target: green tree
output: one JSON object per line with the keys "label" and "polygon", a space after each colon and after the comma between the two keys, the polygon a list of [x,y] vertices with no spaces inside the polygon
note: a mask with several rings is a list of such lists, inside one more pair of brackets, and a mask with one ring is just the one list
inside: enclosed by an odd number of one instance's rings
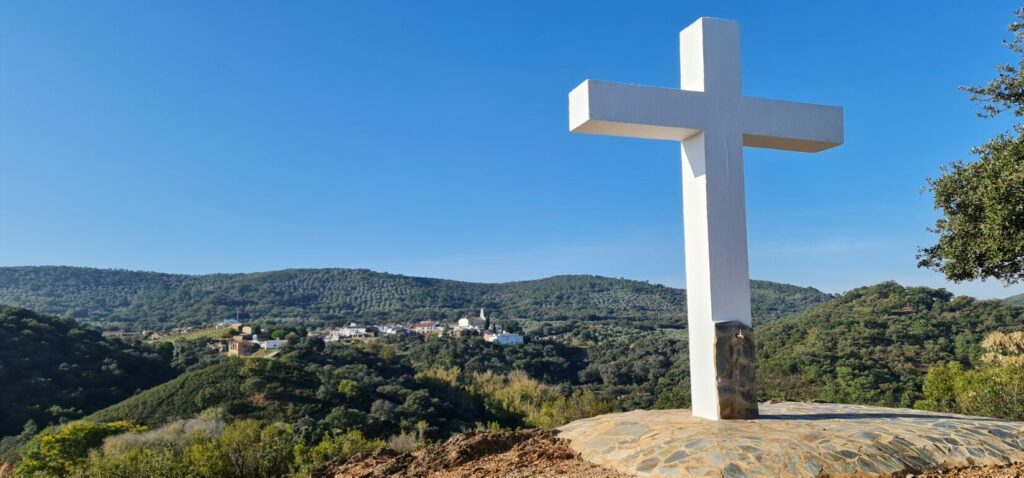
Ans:
{"label": "green tree", "polygon": [[[929,189],[934,195],[934,207],[943,213],[931,230],[939,236],[935,245],[918,250],[918,265],[942,272],[947,278],[956,282],[991,277],[1010,285],[1024,279],[1024,125],[1018,124],[1013,129],[972,150],[979,160],[971,163],[958,161],[942,167],[940,177],[927,179]],[[1008,26],[1013,38],[1006,42],[1007,47],[1021,57],[1017,65],[999,65],[997,77],[986,85],[962,88],[971,94],[971,99],[982,105],[981,117],[992,117],[1010,109],[1016,117],[1024,116],[1024,22],[1019,21]],[[1024,8],[1015,12],[1018,18],[1024,21]]]}
{"label": "green tree", "polygon": [[18,476],[50,476],[59,477],[68,476],[83,466],[90,450],[100,446],[105,438],[122,433],[143,431],[144,427],[123,421],[108,423],[97,423],[78,421],[56,429],[42,432],[30,441],[23,451],[16,471]]}
{"label": "green tree", "polygon": [[279,423],[273,423],[263,427],[257,420],[247,419],[237,421],[227,426],[217,440],[217,444],[229,463],[233,474],[229,476],[246,477],[276,477],[285,475],[290,472],[293,451],[297,445],[301,443],[290,425]]}
{"label": "green tree", "polygon": [[299,445],[295,447],[295,459],[298,468],[301,472],[308,473],[320,467],[332,459],[346,459],[358,453],[371,451],[382,448],[386,445],[383,440],[375,439],[366,439],[360,431],[352,430],[344,433],[326,435],[316,446]]}
{"label": "green tree", "polygon": [[925,378],[923,388],[925,398],[915,403],[915,408],[929,410],[945,412],[959,412],[960,409],[957,404],[957,397],[956,382],[964,373],[963,367],[957,361],[935,366],[930,369]]}

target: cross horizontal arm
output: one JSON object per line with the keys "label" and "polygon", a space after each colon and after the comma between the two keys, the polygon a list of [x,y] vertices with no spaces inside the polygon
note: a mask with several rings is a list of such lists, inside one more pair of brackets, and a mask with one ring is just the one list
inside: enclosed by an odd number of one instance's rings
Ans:
{"label": "cross horizontal arm", "polygon": [[681,141],[701,131],[706,113],[704,93],[668,88],[651,87],[600,81],[586,80],[569,94],[569,127],[572,132],[618,136]]}
{"label": "cross horizontal arm", "polygon": [[827,106],[749,97],[743,97],[743,142],[745,146],[805,152],[817,152],[842,144],[844,140],[844,128],[843,111],[841,107]]}

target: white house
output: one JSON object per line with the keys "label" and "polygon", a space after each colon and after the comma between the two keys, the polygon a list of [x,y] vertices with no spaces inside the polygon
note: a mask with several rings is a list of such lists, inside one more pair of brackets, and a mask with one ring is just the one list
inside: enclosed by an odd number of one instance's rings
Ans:
{"label": "white house", "polygon": [[257,343],[261,348],[268,350],[274,350],[282,348],[283,346],[287,344],[287,340],[264,339],[266,340],[257,340],[253,342]]}
{"label": "white house", "polygon": [[393,324],[391,325],[386,325],[378,327],[379,333],[386,335],[409,335],[415,333],[407,328],[400,325]]}
{"label": "white house", "polygon": [[350,338],[372,337],[376,335],[377,328],[370,326],[361,326],[351,322],[348,326],[329,330],[324,338],[325,342],[332,342]]}
{"label": "white house", "polygon": [[498,333],[484,333],[484,341],[495,343],[501,345],[520,345],[524,343],[524,337],[520,334],[502,332]]}

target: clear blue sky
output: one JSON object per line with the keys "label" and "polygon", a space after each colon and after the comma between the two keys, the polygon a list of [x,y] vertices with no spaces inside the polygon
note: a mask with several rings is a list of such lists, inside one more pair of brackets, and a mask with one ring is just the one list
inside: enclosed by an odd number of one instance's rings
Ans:
{"label": "clear blue sky", "polygon": [[914,266],[916,248],[933,240],[925,230],[935,219],[923,181],[947,161],[970,158],[969,149],[1008,127],[1010,119],[980,120],[959,85],[982,83],[994,77],[994,64],[1014,59],[1001,45],[1015,2],[694,2],[445,2],[5,1],[0,4],[0,265],[74,265],[194,273],[256,271],[293,267],[359,267],[397,273],[480,281],[501,281],[586,272],[684,286],[679,147],[674,143],[569,134],[567,130],[567,93],[585,78],[665,86],[678,86],[678,31],[701,15],[740,20],[745,94],[845,106],[847,144],[817,155],[750,149],[745,150],[751,276],[837,292],[890,279],[909,285],[945,286],[958,293],[998,298],[1024,290],[992,283],[954,285]]}

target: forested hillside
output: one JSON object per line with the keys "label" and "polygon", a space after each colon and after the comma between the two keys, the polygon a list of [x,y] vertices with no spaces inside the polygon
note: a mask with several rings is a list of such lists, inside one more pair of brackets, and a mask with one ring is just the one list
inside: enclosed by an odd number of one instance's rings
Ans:
{"label": "forested hillside", "polygon": [[[976,363],[982,353],[981,342],[990,332],[1024,330],[1024,308],[995,300],[979,300],[964,296],[955,297],[946,290],[904,286],[890,282],[852,290],[826,303],[782,319],[761,323],[754,329],[758,351],[758,392],[761,399],[814,400],[834,402],[910,407],[922,398],[923,379],[931,367],[955,361],[966,367]],[[535,336],[547,336],[584,349],[587,356],[578,376],[579,384],[596,387],[624,409],[689,406],[689,360],[686,330],[628,327],[618,323],[568,321],[556,324],[526,324]],[[434,351],[431,356],[441,357],[465,355]]]}
{"label": "forested hillside", "polygon": [[[528,342],[520,347],[503,347],[475,337],[384,337],[373,341],[326,344],[318,338],[295,339],[275,358],[205,360],[205,337],[160,345],[161,353],[148,356],[117,341],[104,342],[94,330],[79,327],[75,321],[42,316],[24,310],[4,309],[8,349],[0,363],[5,385],[0,392],[4,404],[22,404],[9,415],[3,409],[8,434],[16,434],[29,410],[53,413],[79,406],[68,418],[129,395],[130,389],[159,381],[153,371],[190,370],[180,376],[96,412],[85,420],[159,427],[198,417],[218,417],[231,428],[253,418],[265,424],[284,423],[294,442],[311,445],[357,432],[408,447],[472,427],[553,427],[577,418],[617,410],[690,406],[686,329],[657,326],[657,321],[597,320],[524,321]],[[1024,330],[1024,308],[1000,301],[955,297],[943,290],[903,287],[893,282],[857,289],[795,315],[762,323],[757,327],[759,399],[813,400],[907,407],[936,402],[922,390],[929,369],[936,383],[942,372],[980,364],[982,339],[994,331]],[[0,451],[33,457],[32,432],[0,441]],[[97,367],[95,353],[78,353],[83,347],[110,356]],[[51,378],[40,381],[28,378],[30,373]],[[42,423],[52,423],[59,415],[40,418]],[[147,362],[146,370],[128,367]],[[32,355],[43,344],[44,355]],[[1005,414],[1003,407],[986,413]]]}
{"label": "forested hillside", "polygon": [[[539,426],[560,423],[571,418],[566,410],[566,398],[572,398],[571,387],[577,384],[575,373],[580,364],[564,359],[574,355],[582,362],[581,351],[539,343],[516,347],[503,347],[483,342],[480,338],[457,340],[449,338],[426,340],[420,337],[388,339],[369,343],[325,343],[318,339],[307,339],[289,348],[285,355],[272,359],[234,359],[189,372],[85,418],[90,421],[127,421],[153,427],[176,420],[191,418],[206,410],[215,409],[227,419],[254,419],[294,423],[302,433],[318,437],[334,430],[356,429],[370,437],[386,437],[415,429],[429,438],[441,438],[474,426],[494,422],[506,427]],[[458,368],[446,354],[454,346],[479,353],[476,367]],[[600,410],[611,410],[611,404],[604,404]],[[562,390],[550,385],[558,383],[566,387]]]}
{"label": "forested hillside", "polygon": [[[150,425],[188,417],[206,408],[218,406],[237,416],[290,421],[304,416],[322,421],[333,412],[334,427],[363,426],[373,422],[373,403],[384,399],[389,408],[401,407],[423,383],[448,384],[428,390],[433,398],[461,403],[458,407],[478,421],[504,419],[503,424],[522,423],[525,411],[516,418],[492,407],[487,412],[461,392],[480,386],[472,377],[523,373],[541,385],[555,387],[564,398],[587,390],[619,410],[689,406],[688,351],[685,330],[628,328],[613,323],[569,320],[554,327],[531,329],[526,346],[502,347],[474,338],[388,338],[365,344],[327,345],[307,339],[282,361],[252,361],[243,368],[238,361],[213,366],[183,376],[94,415],[105,420],[123,419]],[[994,331],[1024,330],[1024,308],[966,297],[954,297],[945,290],[903,287],[891,282],[855,290],[803,313],[762,324],[757,329],[759,394],[761,399],[813,400],[909,407],[922,398],[922,382],[930,367],[953,361],[969,365],[979,360],[982,338]],[[439,381],[424,379],[438,374],[448,378]],[[400,385],[405,391],[392,390],[387,384]],[[352,410],[333,410],[342,405]],[[338,396],[339,386],[347,391]]]}
{"label": "forested hillside", "polygon": [[[0,304],[13,305],[63,317],[150,327],[182,323],[203,323],[234,318],[237,312],[245,320],[283,319],[294,318],[319,321],[453,319],[476,307],[486,307],[500,317],[540,320],[586,319],[646,319],[676,326],[685,323],[685,294],[682,290],[636,281],[590,276],[558,276],[539,280],[490,284],[413,277],[349,269],[298,269],[246,274],[183,275],[70,267],[0,267]],[[828,300],[831,296],[814,289],[760,281],[752,281],[754,316],[758,320],[782,317]]]}
{"label": "forested hillside", "polygon": [[63,419],[76,419],[87,413],[124,399],[138,392],[173,377],[174,373],[170,365],[170,351],[159,352],[153,348],[127,344],[118,340],[105,340],[97,330],[86,327],[73,320],[45,316],[28,310],[0,306],[0,436],[18,434],[30,419],[35,426],[42,427]]}
{"label": "forested hillside", "polygon": [[1024,305],[1024,294],[1018,294],[1011,296],[1004,299],[1003,300],[1008,303],[1016,305]]}
{"label": "forested hillside", "polygon": [[983,351],[980,344],[987,334],[996,331],[1024,330],[1024,308],[995,300],[979,300],[964,296],[955,297],[945,290],[919,287],[907,288],[891,282],[856,289],[820,306],[786,319],[765,324],[756,331],[759,353],[758,371],[762,397],[910,407],[922,398],[921,390],[924,377],[930,367],[952,361],[968,366],[977,364]]}

